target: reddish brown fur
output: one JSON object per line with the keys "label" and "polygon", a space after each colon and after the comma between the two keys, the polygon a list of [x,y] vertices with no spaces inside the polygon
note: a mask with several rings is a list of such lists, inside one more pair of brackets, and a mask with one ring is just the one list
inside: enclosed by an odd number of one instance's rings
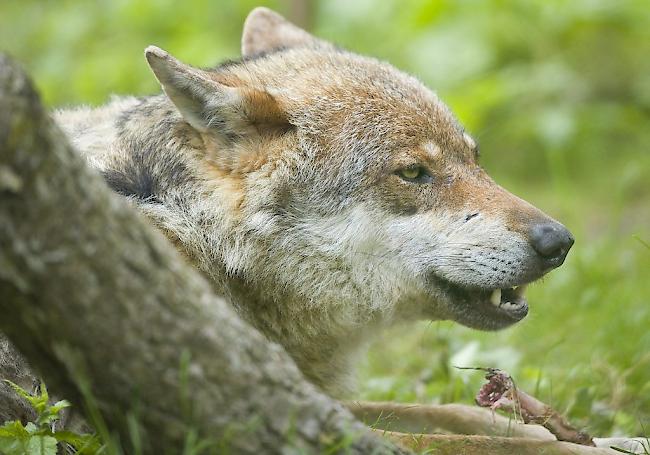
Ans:
{"label": "reddish brown fur", "polygon": [[[492,304],[491,296],[538,278],[562,261],[551,263],[531,245],[530,230],[540,223],[557,223],[493,182],[478,165],[476,146],[441,100],[418,80],[381,61],[344,51],[309,35],[263,7],[250,13],[242,38],[244,60],[208,70],[196,69],[151,46],[144,54],[167,95],[138,100],[129,98],[90,112],[62,114],[61,121],[75,143],[117,191],[132,199],[210,279],[246,320],[288,350],[307,377],[331,393],[341,395],[363,342],[380,328],[398,321],[451,319],[471,327],[494,330],[513,324],[525,315],[521,305],[514,309]],[[413,181],[403,173],[417,165],[425,170],[426,181]]]}

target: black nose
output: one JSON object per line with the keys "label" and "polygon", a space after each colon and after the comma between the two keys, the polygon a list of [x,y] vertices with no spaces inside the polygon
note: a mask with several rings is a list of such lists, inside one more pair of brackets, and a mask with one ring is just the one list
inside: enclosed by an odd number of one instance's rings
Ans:
{"label": "black nose", "polygon": [[561,224],[553,222],[547,222],[534,225],[531,229],[530,234],[530,241],[534,249],[542,258],[546,266],[549,268],[557,267],[563,263],[566,256],[574,241],[572,234]]}

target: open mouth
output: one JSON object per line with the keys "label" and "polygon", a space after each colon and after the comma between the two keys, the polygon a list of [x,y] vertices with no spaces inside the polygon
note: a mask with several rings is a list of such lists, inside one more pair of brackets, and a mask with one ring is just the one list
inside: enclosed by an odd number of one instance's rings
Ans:
{"label": "open mouth", "polygon": [[520,321],[525,318],[529,310],[528,304],[524,294],[527,288],[527,283],[505,288],[474,288],[464,287],[439,278],[437,280],[438,286],[442,288],[450,301],[450,309],[454,315],[454,319],[464,325],[484,330],[493,330],[503,328]]}
{"label": "open mouth", "polygon": [[489,296],[489,301],[492,306],[502,312],[506,315],[518,321],[524,318],[528,313],[528,305],[524,293],[528,285],[526,283],[521,285],[503,289],[496,289],[492,291]]}

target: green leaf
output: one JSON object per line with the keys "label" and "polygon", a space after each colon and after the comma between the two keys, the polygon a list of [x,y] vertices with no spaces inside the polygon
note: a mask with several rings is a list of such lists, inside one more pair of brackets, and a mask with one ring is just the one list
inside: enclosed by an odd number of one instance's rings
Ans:
{"label": "green leaf", "polygon": [[40,388],[40,393],[34,396],[30,400],[30,402],[39,415],[45,412],[48,406],[49,399],[49,395],[45,384],[41,381]]}
{"label": "green leaf", "polygon": [[78,454],[95,454],[101,447],[98,436],[91,434],[78,434],[68,431],[58,431],[54,433],[54,437],[60,442],[64,442],[74,447]]}
{"label": "green leaf", "polygon": [[31,394],[18,385],[10,381],[5,379],[4,381],[12,387],[16,393],[28,401],[31,405],[37,412],[39,414],[43,413],[46,409],[48,404],[49,399],[49,395],[46,388],[45,384],[41,381],[40,389],[40,393],[36,395]]}
{"label": "green leaf", "polygon": [[61,410],[69,407],[72,405],[66,400],[60,400],[53,405],[49,408],[51,412],[57,413]]}
{"label": "green leaf", "polygon": [[6,379],[3,380],[12,387],[16,393],[27,400],[31,403],[33,398],[33,396],[28,392],[18,385],[11,381]]}
{"label": "green leaf", "polygon": [[26,451],[25,440],[20,438],[7,438],[0,436],[0,452],[4,455],[24,455]]}
{"label": "green leaf", "polygon": [[0,438],[25,438],[29,437],[29,432],[25,429],[20,421],[11,421],[6,423],[2,426],[0,426]]}
{"label": "green leaf", "polygon": [[57,440],[50,436],[32,436],[29,440],[27,444],[27,455],[57,455]]}
{"label": "green leaf", "polygon": [[39,415],[36,423],[40,427],[47,425],[54,421],[58,420],[60,411],[70,406],[69,402],[62,400],[53,405],[45,408],[43,412]]}

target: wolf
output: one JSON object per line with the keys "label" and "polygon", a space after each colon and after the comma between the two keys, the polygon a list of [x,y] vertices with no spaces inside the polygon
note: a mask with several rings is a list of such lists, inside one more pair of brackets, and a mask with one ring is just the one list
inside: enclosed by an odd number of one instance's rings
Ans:
{"label": "wolf", "polygon": [[286,349],[306,377],[331,396],[344,397],[353,387],[353,371],[369,340],[381,329],[404,321],[451,320],[475,329],[495,330],[510,326],[527,316],[526,285],[562,264],[575,239],[563,225],[495,183],[479,165],[479,146],[438,96],[417,79],[376,58],[358,55],[315,37],[264,7],[252,11],[244,23],[241,59],[205,69],[191,67],[153,45],[144,50],[147,61],[164,92],[155,96],[115,98],[103,107],[59,110],[54,117],[74,146],[103,177],[108,185],[136,205],[171,241],[187,261],[197,267],[247,322]]}

